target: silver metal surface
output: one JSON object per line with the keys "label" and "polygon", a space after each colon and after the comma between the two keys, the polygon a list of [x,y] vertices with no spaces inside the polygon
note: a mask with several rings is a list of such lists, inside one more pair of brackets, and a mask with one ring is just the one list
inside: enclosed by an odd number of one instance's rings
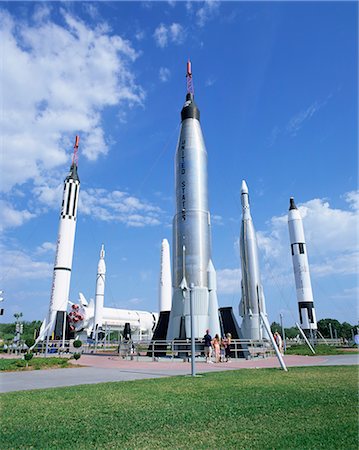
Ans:
{"label": "silver metal surface", "polygon": [[[175,159],[176,212],[173,221],[173,298],[167,339],[187,338],[191,336],[189,294],[188,290],[182,287],[193,285],[192,295],[193,303],[193,330],[196,338],[202,338],[209,327],[212,335],[220,332],[218,313],[218,304],[215,286],[215,271],[211,259],[211,238],[210,215],[208,208],[207,168],[207,154],[199,120],[190,116],[182,121]],[[193,100],[192,96],[185,104],[185,109]],[[208,279],[215,289],[209,288]]]}
{"label": "silver metal surface", "polygon": [[242,293],[242,298],[239,307],[239,312],[242,317],[241,331],[245,339],[257,339],[268,338],[268,334],[262,324],[260,317],[261,311],[266,317],[266,311],[263,290],[261,282],[259,264],[256,234],[250,212],[248,189],[243,179],[241,192],[242,210],[242,217],[240,237],[240,250],[242,274],[242,281],[241,285]]}

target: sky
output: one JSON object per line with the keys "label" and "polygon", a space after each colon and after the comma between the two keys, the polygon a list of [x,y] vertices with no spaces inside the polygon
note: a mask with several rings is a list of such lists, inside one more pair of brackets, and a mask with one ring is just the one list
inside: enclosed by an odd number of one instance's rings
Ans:
{"label": "sky", "polygon": [[161,240],[166,237],[172,247],[172,218],[174,214],[174,159],[180,124],[180,113],[186,94],[186,60],[191,58],[195,96],[201,115],[201,124],[208,153],[209,201],[212,220],[212,252],[218,280],[219,306],[231,306],[238,315],[241,273],[238,243],[241,219],[240,192],[242,178],[248,183],[252,215],[258,238],[262,279],[269,321],[278,321],[281,313],[287,327],[299,320],[287,225],[288,198],[293,195],[303,217],[317,319],[329,317],[354,324],[358,322],[358,140],[358,3],[354,2],[165,2],[0,2],[1,87],[1,181],[0,235],[1,263],[0,286],[4,293],[2,322],[11,322],[15,312],[22,312],[24,320],[44,319],[48,309],[64,179],[70,166],[75,135],[80,135],[79,161],[80,195],[70,293],[70,300],[76,301],[80,291],[89,299],[94,297],[97,266],[101,244],[105,243],[107,272],[105,306],[151,311],[157,311]]}

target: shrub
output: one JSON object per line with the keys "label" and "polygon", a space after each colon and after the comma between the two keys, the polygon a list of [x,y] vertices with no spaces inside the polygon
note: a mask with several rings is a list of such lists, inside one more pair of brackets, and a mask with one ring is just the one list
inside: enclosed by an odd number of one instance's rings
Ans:
{"label": "shrub", "polygon": [[31,347],[35,344],[35,340],[33,338],[29,338],[25,340],[25,343],[29,349]]}
{"label": "shrub", "polygon": [[25,353],[24,356],[24,358],[26,362],[26,369],[28,366],[29,361],[33,358],[33,353]]}
{"label": "shrub", "polygon": [[24,359],[27,361],[30,361],[33,357],[33,353],[27,353],[24,355]]}
{"label": "shrub", "polygon": [[76,360],[80,359],[81,355],[80,353],[74,353],[73,356],[75,360]]}
{"label": "shrub", "polygon": [[82,345],[82,341],[80,340],[75,340],[73,344],[74,347],[76,348],[80,348]]}

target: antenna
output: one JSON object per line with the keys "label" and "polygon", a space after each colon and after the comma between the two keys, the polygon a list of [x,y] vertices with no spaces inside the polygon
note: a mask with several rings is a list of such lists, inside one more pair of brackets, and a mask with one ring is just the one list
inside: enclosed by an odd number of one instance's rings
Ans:
{"label": "antenna", "polygon": [[194,90],[193,86],[192,75],[191,62],[189,59],[187,62],[187,71],[186,75],[187,83],[187,93],[189,93],[194,94]]}
{"label": "antenna", "polygon": [[79,139],[80,139],[78,135],[76,135],[74,147],[74,151],[73,155],[72,164],[76,164],[76,167],[78,164],[78,155]]}

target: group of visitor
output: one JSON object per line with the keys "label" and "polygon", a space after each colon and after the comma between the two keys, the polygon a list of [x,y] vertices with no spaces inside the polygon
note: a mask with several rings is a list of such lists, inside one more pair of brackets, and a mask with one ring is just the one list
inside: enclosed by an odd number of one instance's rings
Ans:
{"label": "group of visitor", "polygon": [[209,334],[209,330],[206,330],[206,333],[203,339],[204,343],[204,351],[207,364],[208,363],[213,363],[212,358],[212,353],[215,358],[215,363],[226,362],[231,362],[230,353],[230,346],[232,337],[231,333],[227,333],[222,339],[217,333],[214,338]]}

